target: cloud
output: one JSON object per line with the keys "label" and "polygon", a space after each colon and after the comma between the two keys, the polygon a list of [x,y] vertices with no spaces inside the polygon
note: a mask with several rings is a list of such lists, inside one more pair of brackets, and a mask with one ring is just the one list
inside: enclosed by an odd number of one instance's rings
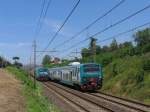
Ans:
{"label": "cloud", "polygon": [[[44,22],[46,26],[47,24],[48,28],[49,26],[50,28],[53,32],[56,32],[62,24],[63,23],[57,20],[47,19],[46,18]],[[69,28],[65,26],[66,27],[61,28],[63,29],[58,33],[63,36],[68,36],[66,37],[70,36],[69,37],[73,35],[72,32],[71,30],[70,32],[70,28]]]}

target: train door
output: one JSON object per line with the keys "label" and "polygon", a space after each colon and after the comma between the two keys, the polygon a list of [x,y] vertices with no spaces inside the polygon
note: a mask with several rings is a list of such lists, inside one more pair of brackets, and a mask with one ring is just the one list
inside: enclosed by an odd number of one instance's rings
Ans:
{"label": "train door", "polygon": [[63,78],[63,71],[61,69],[60,73],[61,72],[60,76],[60,80],[64,79]]}
{"label": "train door", "polygon": [[79,78],[78,74],[78,70],[79,69],[75,68],[73,70],[72,80],[75,82],[78,82],[78,76]]}
{"label": "train door", "polygon": [[71,69],[69,75],[69,80],[72,81],[72,79],[73,71]]}
{"label": "train door", "polygon": [[76,77],[79,82],[79,79],[80,71],[79,67],[75,68],[77,69],[77,76]]}

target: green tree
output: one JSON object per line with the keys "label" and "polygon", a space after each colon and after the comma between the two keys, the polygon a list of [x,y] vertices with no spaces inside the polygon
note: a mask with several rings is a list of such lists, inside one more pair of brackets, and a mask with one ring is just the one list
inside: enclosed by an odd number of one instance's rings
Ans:
{"label": "green tree", "polygon": [[90,56],[90,50],[87,48],[83,48],[81,51],[81,53],[82,57],[86,57]]}
{"label": "green tree", "polygon": [[111,42],[110,47],[111,51],[117,50],[118,46],[116,39],[113,39],[112,44]]}
{"label": "green tree", "polygon": [[96,45],[96,54],[100,54],[102,51],[101,46]]}
{"label": "green tree", "polygon": [[90,44],[89,48],[91,52],[91,58],[92,60],[90,61],[95,62],[96,60],[96,43],[97,39],[92,37],[91,38]]}
{"label": "green tree", "polygon": [[20,58],[21,57],[16,56],[12,58],[14,61],[14,66],[17,66],[15,67],[19,68],[23,66],[23,64],[18,62]]}
{"label": "green tree", "polygon": [[16,63],[20,58],[16,56],[12,58],[15,62],[13,63]]}
{"label": "green tree", "polygon": [[42,64],[45,65],[50,64],[51,58],[49,55],[45,55],[42,61]]}
{"label": "green tree", "polygon": [[136,32],[134,36],[135,40],[135,42],[138,44],[136,45],[141,47],[145,45],[150,43],[150,28],[146,28],[146,29]]}
{"label": "green tree", "polygon": [[110,50],[108,46],[104,45],[102,49],[102,52],[109,52]]}

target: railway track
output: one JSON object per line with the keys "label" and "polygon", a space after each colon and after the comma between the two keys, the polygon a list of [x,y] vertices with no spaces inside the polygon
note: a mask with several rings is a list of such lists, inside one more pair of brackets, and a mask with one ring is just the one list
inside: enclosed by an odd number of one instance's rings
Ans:
{"label": "railway track", "polygon": [[[77,106],[81,108],[80,109],[86,112],[99,112],[103,111],[120,112],[150,112],[150,106],[148,105],[142,104],[138,102],[127,100],[123,100],[125,99],[118,97],[120,98],[102,93],[85,93],[78,91],[75,90],[61,85],[53,82],[45,82],[44,85],[52,89],[56,92],[60,94],[68,100],[73,103]],[[66,95],[68,94],[73,95],[70,98]],[[76,101],[77,98],[83,100],[81,101]],[[82,105],[82,103],[88,103],[88,105]],[[92,105],[91,107],[89,110],[90,105]],[[75,97],[76,97],[76,99],[72,98]],[[93,109],[92,107],[93,105]],[[94,109],[95,107],[95,111]]]}
{"label": "railway track", "polygon": [[43,83],[45,88],[46,88],[50,91],[55,91],[55,92],[63,97],[63,99],[68,100],[68,102],[69,102],[78,107],[79,108],[75,110],[78,112],[81,112],[79,111],[84,112],[113,112],[113,111],[106,108],[100,106],[90,101],[84,99],[77,95],[75,95],[65,90],[54,85],[50,83]]}
{"label": "railway track", "polygon": [[150,112],[150,105],[147,105],[137,101],[127,99],[120,97],[119,97],[112,95],[101,92],[97,92],[99,93],[91,93],[93,96],[107,100],[111,102],[113,102],[127,107],[132,108],[138,111],[145,112]]}

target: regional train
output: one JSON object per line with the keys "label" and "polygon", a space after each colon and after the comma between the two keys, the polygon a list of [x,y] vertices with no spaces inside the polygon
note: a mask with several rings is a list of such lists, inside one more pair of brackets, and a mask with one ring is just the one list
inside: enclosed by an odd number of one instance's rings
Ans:
{"label": "regional train", "polygon": [[102,87],[103,75],[102,70],[102,66],[99,64],[92,63],[82,64],[75,62],[67,66],[63,67],[49,68],[49,76],[50,80],[56,80],[64,84],[69,85],[80,88],[82,90],[96,90],[101,88]]}
{"label": "regional train", "polygon": [[100,64],[92,63],[81,64],[78,62],[73,62],[67,66],[61,67],[47,68],[43,68],[41,67],[36,69],[36,79],[42,81],[48,80],[60,82],[64,84],[72,86],[84,91],[89,90],[97,90],[101,88],[102,87],[103,77],[102,66]]}
{"label": "regional train", "polygon": [[43,81],[48,81],[49,79],[49,72],[47,68],[42,67],[38,67],[35,69],[35,73],[36,75],[35,76],[36,80]]}

